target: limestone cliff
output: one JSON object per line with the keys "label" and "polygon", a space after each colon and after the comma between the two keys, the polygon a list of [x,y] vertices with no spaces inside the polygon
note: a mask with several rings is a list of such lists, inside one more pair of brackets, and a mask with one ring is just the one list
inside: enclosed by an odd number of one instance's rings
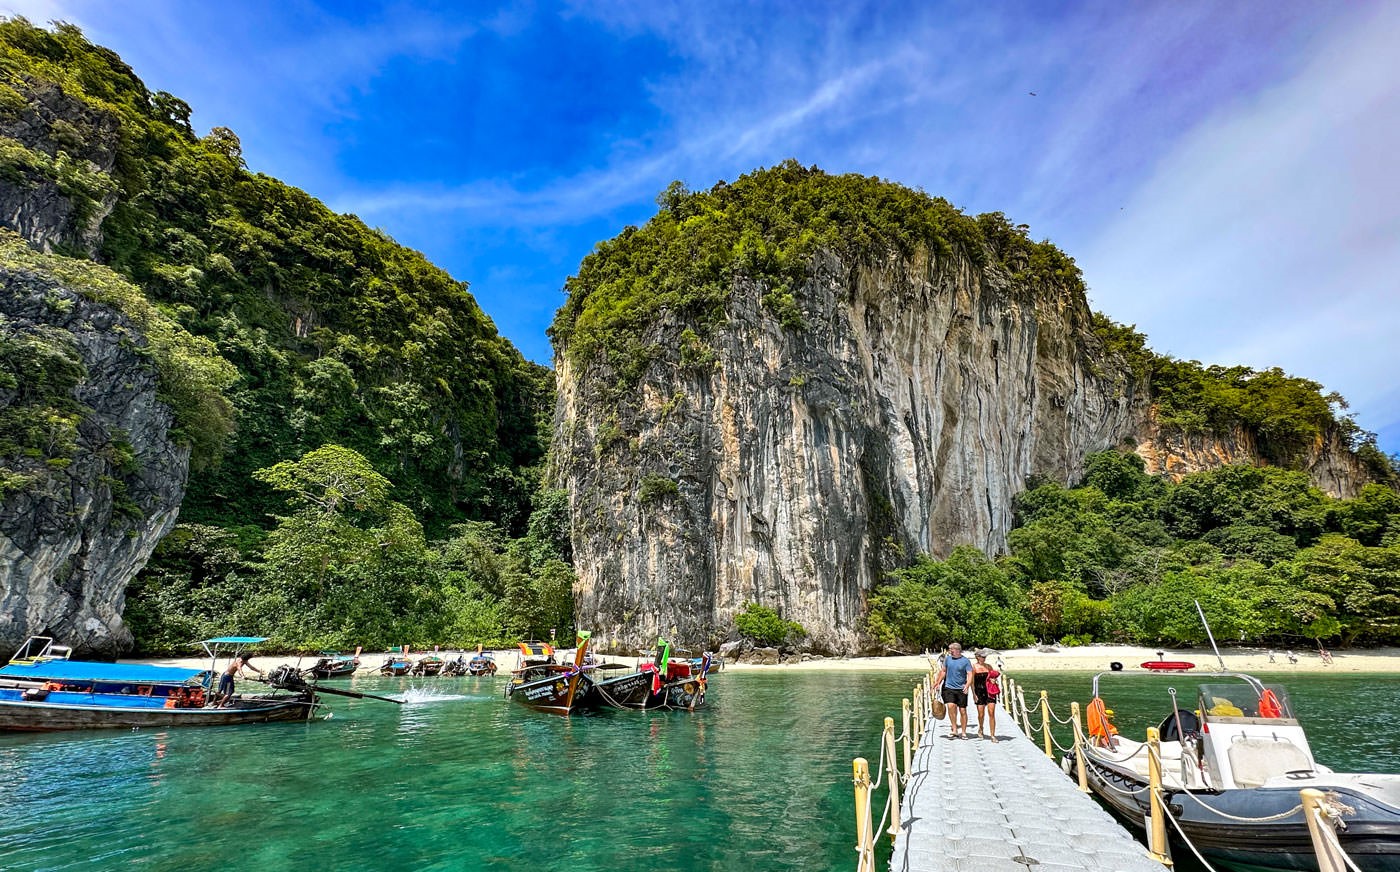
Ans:
{"label": "limestone cliff", "polygon": [[0,225],[10,227],[43,251],[63,250],[95,255],[101,240],[101,225],[117,201],[118,186],[111,176],[116,160],[120,131],[116,116],[63,92],[55,83],[21,78],[17,89],[0,83]]}
{"label": "limestone cliff", "polygon": [[889,571],[921,552],[944,554],[962,542],[999,552],[1011,524],[1012,499],[1031,475],[1074,481],[1085,453],[1117,445],[1144,415],[1139,390],[1090,330],[1090,312],[1077,282],[1029,279],[986,252],[919,245],[912,252],[849,257],[824,247],[807,260],[793,294],[804,325],[787,327],[764,305],[770,283],[737,274],[716,327],[701,338],[682,314],[662,312],[643,327],[644,342],[656,352],[636,385],[619,394],[620,372],[600,360],[578,360],[565,340],[557,349],[556,476],[571,494],[578,622],[609,644],[640,647],[660,632],[696,645],[724,636],[746,601],[765,603],[808,628],[812,648],[855,651],[867,592]]}
{"label": "limestone cliff", "polygon": [[0,649],[9,652],[28,635],[42,632],[85,651],[112,655],[131,641],[121,621],[125,587],[175,521],[186,480],[190,452],[171,438],[172,410],[158,398],[158,374],[145,338],[133,322],[111,306],[98,303],[49,276],[8,264],[0,269],[0,352],[6,366],[0,374],[0,443],[4,450],[0,513]]}
{"label": "limestone cliff", "polygon": [[[1178,428],[1160,426],[1150,412],[1133,434],[1136,453],[1142,457],[1150,474],[1167,476],[1176,482],[1189,474],[1232,464],[1266,465],[1255,434],[1247,427],[1235,426],[1224,432],[1210,431],[1186,432]],[[1314,485],[1330,496],[1345,499],[1355,498],[1372,477],[1355,453],[1348,448],[1335,429],[1329,429],[1310,440],[1296,461],[1296,467],[1308,473]]]}

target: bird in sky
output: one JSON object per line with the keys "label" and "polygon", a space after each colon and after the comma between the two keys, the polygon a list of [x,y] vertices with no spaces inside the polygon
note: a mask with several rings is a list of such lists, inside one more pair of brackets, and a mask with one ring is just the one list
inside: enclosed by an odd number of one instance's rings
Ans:
{"label": "bird in sky", "polygon": [[1036,92],[1028,92],[1030,96],[1037,96]]}

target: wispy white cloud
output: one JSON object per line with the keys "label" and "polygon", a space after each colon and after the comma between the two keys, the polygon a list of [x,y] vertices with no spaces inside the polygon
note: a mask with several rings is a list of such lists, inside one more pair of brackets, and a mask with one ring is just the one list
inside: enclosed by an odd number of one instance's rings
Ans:
{"label": "wispy white cloud", "polygon": [[1120,319],[1138,323],[1157,348],[1186,358],[1261,366],[1279,365],[1347,394],[1363,426],[1381,427],[1396,420],[1393,373],[1400,372],[1400,346],[1394,340],[1400,319],[1400,175],[1393,170],[1394,155],[1400,151],[1400,88],[1393,46],[1400,43],[1400,7],[1382,7],[1327,36],[1303,70],[1286,82],[1241,100],[1182,137],[1131,198],[1122,221],[1106,228],[1080,259],[1098,305]]}

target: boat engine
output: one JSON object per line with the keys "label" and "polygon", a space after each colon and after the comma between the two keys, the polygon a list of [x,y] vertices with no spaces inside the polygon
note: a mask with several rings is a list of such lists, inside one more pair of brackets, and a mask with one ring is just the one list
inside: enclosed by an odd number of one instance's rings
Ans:
{"label": "boat engine", "polygon": [[275,688],[297,691],[302,691],[310,689],[300,670],[289,664],[283,664],[270,671],[267,675],[267,683]]}

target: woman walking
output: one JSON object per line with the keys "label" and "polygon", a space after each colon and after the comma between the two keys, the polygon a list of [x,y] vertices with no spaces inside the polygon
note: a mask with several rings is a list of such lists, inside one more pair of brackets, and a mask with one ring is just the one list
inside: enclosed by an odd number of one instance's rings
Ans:
{"label": "woman walking", "polygon": [[995,721],[996,717],[997,698],[1000,692],[999,680],[1000,672],[988,665],[987,658],[990,652],[984,648],[975,652],[975,662],[973,668],[973,695],[977,710],[979,738],[986,738],[984,727],[990,731],[991,741],[997,742]]}

